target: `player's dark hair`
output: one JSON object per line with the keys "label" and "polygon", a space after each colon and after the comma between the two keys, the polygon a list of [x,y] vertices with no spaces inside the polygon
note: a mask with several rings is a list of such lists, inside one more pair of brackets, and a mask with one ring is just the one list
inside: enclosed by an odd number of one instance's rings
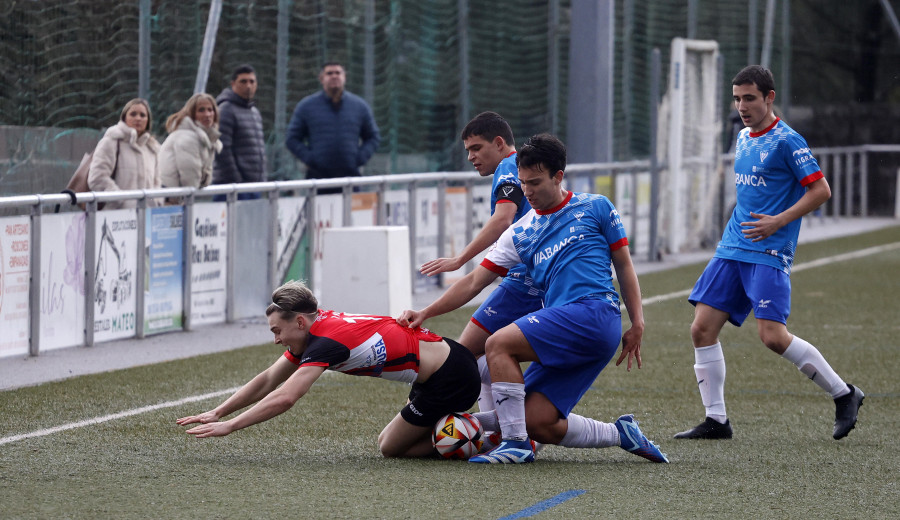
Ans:
{"label": "player's dark hair", "polygon": [[242,74],[247,74],[249,73],[256,74],[255,68],[248,64],[241,64],[233,70],[231,80],[233,81],[237,80],[238,76]]}
{"label": "player's dark hair", "polygon": [[760,65],[750,65],[741,70],[732,80],[732,85],[735,86],[753,84],[760,90],[764,98],[768,96],[769,93],[775,89],[775,83],[774,78],[770,70]]}
{"label": "player's dark hair", "polygon": [[515,142],[512,130],[507,121],[501,116],[495,112],[487,111],[479,114],[468,123],[461,132],[461,140],[465,140],[471,137],[476,136],[480,137],[489,142],[493,141],[497,136],[502,137],[508,146],[515,147]]}
{"label": "player's dark hair", "polygon": [[564,171],[566,167],[566,147],[559,139],[547,133],[542,133],[530,137],[516,154],[516,161],[517,167],[523,167],[540,170],[545,167],[551,177],[561,170]]}
{"label": "player's dark hair", "polygon": [[334,61],[330,61],[323,63],[320,69],[320,72],[324,71],[326,67],[333,66],[337,66],[343,68],[341,69],[345,69],[345,68],[340,62]]}
{"label": "player's dark hair", "polygon": [[272,302],[266,309],[266,316],[269,316],[275,312],[278,311],[283,319],[288,320],[292,319],[298,314],[312,314],[317,312],[318,308],[318,302],[312,291],[301,282],[292,280],[287,282],[275,290],[272,294]]}

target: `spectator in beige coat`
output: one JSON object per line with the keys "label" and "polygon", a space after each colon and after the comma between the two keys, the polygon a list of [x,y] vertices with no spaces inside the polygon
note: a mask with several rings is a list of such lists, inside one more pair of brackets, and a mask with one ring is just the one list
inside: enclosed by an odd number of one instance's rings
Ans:
{"label": "spectator in beige coat", "polygon": [[[128,102],[123,109],[118,124],[107,129],[94,151],[88,177],[89,188],[93,191],[110,191],[152,189],[162,187],[157,166],[157,155],[160,147],[158,142],[151,134],[151,114],[149,105],[145,100],[137,98]],[[104,208],[111,209],[136,207],[136,200],[108,202]],[[148,199],[147,206],[154,207],[159,205],[155,199]]]}
{"label": "spectator in beige coat", "polygon": [[192,95],[180,111],[173,114],[167,119],[166,126],[169,136],[162,145],[159,154],[159,170],[163,187],[189,186],[201,189],[210,184],[215,156],[223,148],[220,140],[218,107],[213,97],[205,92]]}

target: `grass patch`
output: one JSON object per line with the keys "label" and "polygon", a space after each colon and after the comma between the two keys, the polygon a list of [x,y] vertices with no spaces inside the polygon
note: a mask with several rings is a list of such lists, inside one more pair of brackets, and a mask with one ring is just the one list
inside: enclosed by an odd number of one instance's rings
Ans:
{"label": "grass patch", "polygon": [[[896,376],[900,330],[896,300],[900,289],[900,249],[795,273],[790,330],[817,345],[839,374],[868,393],[857,429],[841,442],[830,439],[834,408],[830,399],[788,362],[769,352],[759,342],[752,316],[742,328],[727,326],[721,335],[728,367],[726,398],[736,437],[729,441],[674,441],[670,436],[702,420],[703,410],[694,379],[689,333],[693,310],[683,297],[645,306],[644,368],[627,373],[623,367],[607,367],[575,411],[609,423],[623,413],[635,413],[647,435],[660,443],[673,464],[654,465],[618,449],[582,450],[547,447],[534,464],[520,467],[481,467],[453,461],[385,460],[376,453],[376,435],[401,407],[408,390],[404,385],[366,378],[337,375],[322,378],[292,410],[268,422],[219,439],[194,440],[173,422],[178,417],[208,409],[224,398],[154,411],[97,425],[0,445],[0,518],[184,518],[210,515],[229,518],[414,518],[429,517],[500,518],[570,490],[587,491],[539,515],[543,518],[592,518],[596,517],[673,518],[716,516],[747,518],[900,518],[896,473],[900,463],[896,434],[900,429],[900,385]],[[0,438],[237,386],[270,364],[282,349],[267,345],[0,392]],[[900,227],[800,247],[797,263],[900,240]],[[641,276],[644,297],[690,288],[703,266],[697,265]],[[438,333],[453,337],[460,332],[473,309],[464,309],[427,324]]]}

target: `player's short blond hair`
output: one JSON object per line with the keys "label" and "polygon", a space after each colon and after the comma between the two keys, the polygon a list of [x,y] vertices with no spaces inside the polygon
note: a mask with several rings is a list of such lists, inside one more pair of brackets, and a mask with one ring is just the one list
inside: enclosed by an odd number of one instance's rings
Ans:
{"label": "player's short blond hair", "polygon": [[266,317],[277,311],[281,313],[282,319],[291,319],[298,314],[312,314],[317,312],[318,308],[318,302],[312,291],[303,283],[299,281],[293,280],[287,282],[275,290],[272,294],[272,303],[266,308]]}

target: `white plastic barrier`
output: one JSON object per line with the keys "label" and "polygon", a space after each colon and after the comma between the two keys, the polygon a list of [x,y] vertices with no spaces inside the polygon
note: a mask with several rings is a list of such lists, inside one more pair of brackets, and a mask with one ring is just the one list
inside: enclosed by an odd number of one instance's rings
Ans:
{"label": "white plastic barrier", "polygon": [[331,309],[351,313],[396,316],[403,310],[412,308],[412,292],[408,226],[370,226],[366,227],[326,229],[323,234],[323,257],[329,260],[322,263],[322,278],[328,282],[322,284],[320,308]]}

